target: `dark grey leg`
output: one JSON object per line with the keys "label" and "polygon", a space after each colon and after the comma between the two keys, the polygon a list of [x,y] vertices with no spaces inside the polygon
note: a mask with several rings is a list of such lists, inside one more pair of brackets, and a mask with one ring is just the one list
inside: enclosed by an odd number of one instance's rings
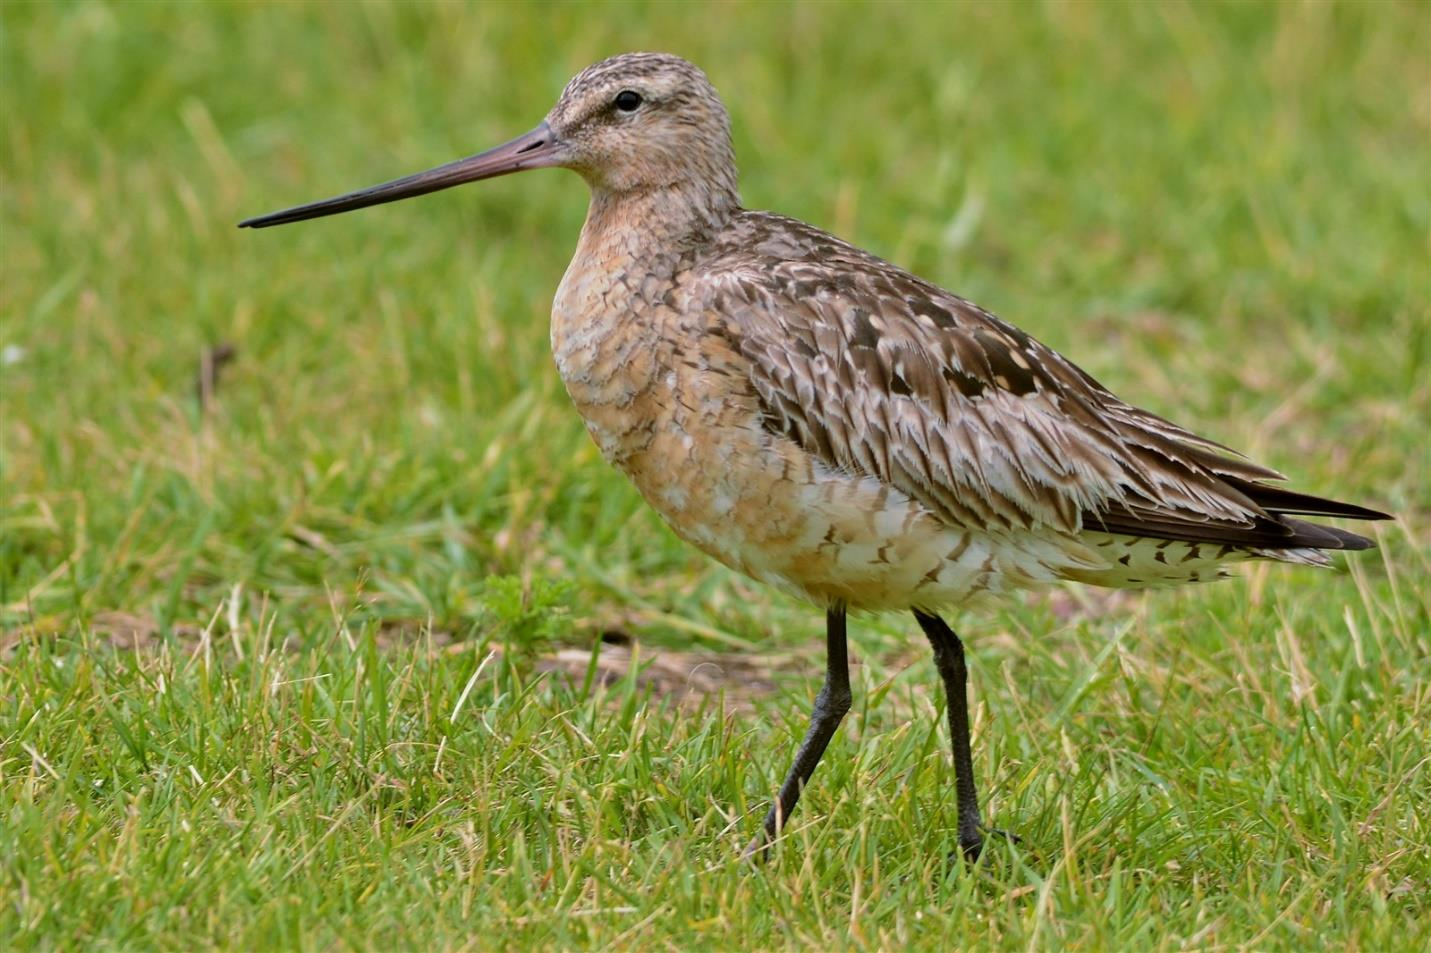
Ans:
{"label": "dark grey leg", "polygon": [[959,843],[966,857],[972,860],[977,858],[983,846],[982,825],[973,771],[966,689],[967,673],[962,642],[939,616],[916,609],[914,614],[933,648],[936,666],[945,687],[954,763],[957,800]]}
{"label": "dark grey leg", "polygon": [[809,729],[797,752],[794,762],[779,791],[777,799],[766,816],[762,832],[754,838],[744,851],[744,857],[764,856],[769,844],[789,817],[843,717],[849,710],[852,699],[848,674],[846,627],[846,612],[843,606],[836,606],[827,611],[827,666],[824,684],[814,703]]}

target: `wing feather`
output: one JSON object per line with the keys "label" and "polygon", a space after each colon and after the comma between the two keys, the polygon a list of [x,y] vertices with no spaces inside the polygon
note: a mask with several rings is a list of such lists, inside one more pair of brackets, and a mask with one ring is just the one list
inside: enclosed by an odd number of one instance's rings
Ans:
{"label": "wing feather", "polygon": [[693,279],[718,332],[744,357],[769,424],[830,466],[872,476],[903,491],[951,523],[996,532],[1048,528],[1073,534],[1087,528],[1128,535],[1273,548],[1353,548],[1369,543],[1356,535],[1281,517],[1281,513],[1375,519],[1385,514],[1264,485],[1283,476],[1149,412],[1123,402],[1072,363],[1011,325],[970,303],[803,223],[761,213],[747,213],[746,231]]}

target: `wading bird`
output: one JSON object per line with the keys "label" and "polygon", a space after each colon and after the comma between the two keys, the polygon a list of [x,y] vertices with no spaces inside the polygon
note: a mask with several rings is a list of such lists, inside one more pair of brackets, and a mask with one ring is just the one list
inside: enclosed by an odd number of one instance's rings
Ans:
{"label": "wading bird", "polygon": [[1297,517],[1388,518],[1380,512],[1271,486],[1281,475],[1118,398],[1068,360],[978,306],[801,221],[741,208],[728,114],[704,72],[676,56],[636,52],[601,61],[575,76],[538,128],[497,148],[386,184],[245,221],[244,227],[267,227],[344,212],[528,169],[560,166],[580,173],[592,191],[588,216],[553,305],[550,337],[560,377],[604,457],[631,480],[677,535],[737,571],[813,602],[827,612],[827,669],[806,736],[749,853],[761,854],[787,819],[851,702],[846,645],[847,610],[910,610],[930,642],[946,694],[955,772],[959,843],[967,856],[977,857],[984,839],[971,758],[963,645],[937,612],[975,598],[1067,580],[1102,586],[1136,588],[1212,580],[1229,564],[1254,558],[1327,566],[1324,550],[1368,549],[1371,540]]}

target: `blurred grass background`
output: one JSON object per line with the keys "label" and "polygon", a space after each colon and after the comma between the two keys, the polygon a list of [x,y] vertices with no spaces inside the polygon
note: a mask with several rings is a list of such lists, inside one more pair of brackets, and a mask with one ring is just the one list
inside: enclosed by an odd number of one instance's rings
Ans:
{"label": "blurred grass background", "polygon": [[[1428,527],[1431,510],[1431,13],[1418,3],[476,5],[453,3],[10,3],[0,8],[0,440],[0,932],[28,946],[784,946],[1399,947],[1431,940]],[[956,620],[972,651],[978,760],[994,821],[1026,839],[974,873],[948,868],[953,800],[933,669],[911,623],[891,616],[854,625],[857,702],[775,863],[752,877],[732,859],[791,755],[821,671],[819,614],[731,575],[677,542],[592,448],[550,365],[546,315],[586,207],[581,181],[554,170],[256,235],[232,227],[241,218],[427,168],[530,129],[585,64],[623,49],[668,49],[703,65],[731,107],[746,204],[812,220],[979,302],[1063,351],[1121,395],[1289,472],[1297,487],[1398,512],[1372,552],[1333,573],[1259,566],[1240,583],[1137,597],[1074,589]],[[623,676],[625,654],[668,661]],[[695,663],[724,674],[693,694]],[[220,364],[201,407],[201,366]]]}

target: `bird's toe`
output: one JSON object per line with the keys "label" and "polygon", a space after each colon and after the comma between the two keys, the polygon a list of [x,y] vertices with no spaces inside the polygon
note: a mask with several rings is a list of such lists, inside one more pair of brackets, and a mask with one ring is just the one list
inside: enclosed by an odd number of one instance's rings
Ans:
{"label": "bird's toe", "polygon": [[[971,864],[979,860],[989,839],[1000,839],[1013,844],[1022,844],[1022,838],[1010,832],[1001,829],[989,828],[983,828],[967,833],[961,833],[959,840],[960,847],[959,854],[967,862]],[[951,862],[956,860],[956,856],[951,856]]]}

